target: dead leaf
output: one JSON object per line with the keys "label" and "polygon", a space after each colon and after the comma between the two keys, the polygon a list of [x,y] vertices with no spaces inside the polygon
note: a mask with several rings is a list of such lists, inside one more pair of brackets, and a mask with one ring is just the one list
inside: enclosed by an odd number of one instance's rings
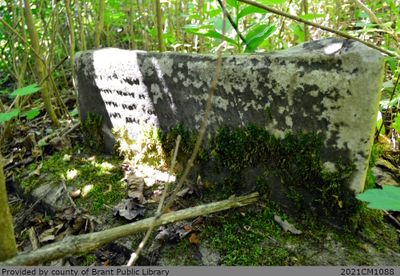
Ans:
{"label": "dead leaf", "polygon": [[282,220],[282,218],[276,215],[274,215],[274,220],[282,227],[285,232],[287,232],[289,231],[290,233],[298,235],[298,234],[302,234],[302,231],[301,231],[297,229],[291,224],[288,221]]}
{"label": "dead leaf", "polygon": [[184,225],[184,230],[188,232],[191,231],[193,231],[193,228],[189,225],[185,224],[187,225]]}
{"label": "dead leaf", "polygon": [[192,223],[192,225],[198,225],[203,224],[204,220],[204,218],[202,217],[198,217],[194,219]]}
{"label": "dead leaf", "polygon": [[76,198],[80,197],[81,193],[81,190],[79,189],[77,190],[71,191],[69,194],[72,199],[76,199]]}
{"label": "dead leaf", "polygon": [[196,233],[192,233],[189,237],[189,241],[191,244],[195,244],[196,245],[200,244],[200,241]]}
{"label": "dead leaf", "polygon": [[146,201],[142,192],[138,191],[133,191],[129,190],[128,193],[128,197],[135,200],[139,203],[144,204],[142,203],[146,203]]}
{"label": "dead leaf", "polygon": [[41,157],[43,153],[42,149],[38,148],[40,147],[35,146],[31,151],[32,153],[32,157],[36,159],[39,157]]}
{"label": "dead leaf", "polygon": [[113,215],[116,216],[118,215],[127,219],[128,220],[133,220],[138,217],[140,216],[144,216],[145,210],[144,206],[140,204],[137,203],[134,199],[130,198],[124,200],[113,208]]}
{"label": "dead leaf", "polygon": [[63,161],[68,162],[71,160],[71,155],[65,154],[63,157]]}
{"label": "dead leaf", "polygon": [[33,176],[38,176],[40,175],[40,171],[43,165],[43,163],[40,163],[36,169],[30,173],[29,174],[28,176],[30,177]]}
{"label": "dead leaf", "polygon": [[145,183],[142,177],[139,177],[134,174],[134,172],[129,171],[126,175],[125,180],[127,184],[128,188],[128,197],[129,197],[138,201],[137,202],[141,204],[145,203],[145,199],[143,194],[143,190]]}
{"label": "dead leaf", "polygon": [[60,151],[64,149],[72,148],[71,147],[71,142],[68,137],[55,137],[49,141],[49,144],[57,150]]}
{"label": "dead leaf", "polygon": [[184,198],[194,195],[198,194],[194,187],[195,186],[192,186],[185,188],[177,193],[177,196],[183,198]]}
{"label": "dead leaf", "polygon": [[40,234],[40,235],[38,238],[40,243],[49,242],[47,241],[52,241],[56,238],[55,237],[64,225],[64,223],[60,224],[59,224],[56,226],[46,230]]}
{"label": "dead leaf", "polygon": [[108,184],[108,188],[106,192],[105,190],[105,193],[108,193],[112,191],[112,184]]}
{"label": "dead leaf", "polygon": [[179,197],[184,197],[187,193],[188,195],[188,193],[190,189],[188,188],[184,188],[183,190],[179,191],[176,195]]}

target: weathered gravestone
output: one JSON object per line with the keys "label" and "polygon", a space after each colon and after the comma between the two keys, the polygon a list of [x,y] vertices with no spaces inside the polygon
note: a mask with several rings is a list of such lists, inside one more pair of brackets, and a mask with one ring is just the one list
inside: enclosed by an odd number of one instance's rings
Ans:
{"label": "weathered gravestone", "polygon": [[[241,127],[251,123],[264,127],[276,136],[282,137],[288,132],[314,132],[322,135],[324,144],[320,157],[328,169],[339,160],[354,160],[356,168],[349,184],[350,188],[357,192],[361,191],[364,185],[380,96],[379,91],[383,74],[383,58],[380,53],[354,41],[332,38],[303,44],[284,51],[262,54],[228,56],[223,58],[222,73],[219,81],[209,122],[208,130],[212,132],[223,126]],[[132,138],[138,137],[141,123],[156,126],[165,131],[180,122],[189,128],[198,130],[203,116],[209,88],[216,71],[216,55],[195,55],[171,53],[150,53],[109,48],[79,53],[76,60],[77,79],[81,117],[84,121],[90,111],[104,116],[103,128],[107,150],[112,151],[113,139],[110,129],[126,125]]]}

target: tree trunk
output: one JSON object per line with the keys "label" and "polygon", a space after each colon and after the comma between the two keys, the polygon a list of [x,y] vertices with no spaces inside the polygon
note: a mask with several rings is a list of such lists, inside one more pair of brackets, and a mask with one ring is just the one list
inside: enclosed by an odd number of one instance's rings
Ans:
{"label": "tree trunk", "polygon": [[64,0],[65,7],[66,11],[70,33],[70,54],[71,66],[73,74],[73,77],[75,77],[74,70],[75,72],[74,68],[75,46],[75,30],[73,18],[71,13],[70,4],[70,0]]}
{"label": "tree trunk", "polygon": [[99,0],[98,18],[95,31],[95,39],[94,44],[95,48],[99,48],[100,46],[101,33],[103,32],[104,22],[104,14],[105,4],[105,0]]}
{"label": "tree trunk", "polygon": [[8,200],[3,169],[4,161],[3,157],[0,154],[0,234],[0,261],[4,261],[17,255],[17,250],[13,227],[12,218],[9,208],[8,204]]}
{"label": "tree trunk", "polygon": [[157,26],[158,44],[159,52],[163,52],[164,51],[163,32],[163,17],[161,9],[161,5],[160,0],[156,0],[156,10],[157,22]]}
{"label": "tree trunk", "polygon": [[[39,42],[39,38],[36,29],[34,20],[32,14],[29,0],[24,0],[24,8],[29,35],[31,40],[32,48],[40,55],[41,51]],[[46,111],[52,122],[55,126],[59,126],[59,122],[52,105],[51,100],[48,81],[46,79],[41,86],[42,88],[42,94],[41,94],[44,104]],[[40,82],[46,78],[46,66],[39,57],[35,56],[34,55],[35,59],[36,73]]]}

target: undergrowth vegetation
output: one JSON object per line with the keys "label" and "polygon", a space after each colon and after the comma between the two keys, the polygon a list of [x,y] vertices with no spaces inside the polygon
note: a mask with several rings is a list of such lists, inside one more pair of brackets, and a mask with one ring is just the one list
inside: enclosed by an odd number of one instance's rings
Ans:
{"label": "undergrowth vegetation", "polygon": [[42,163],[36,164],[32,164],[27,170],[30,174],[25,178],[17,179],[28,194],[35,188],[42,184],[51,183],[56,190],[62,187],[61,182],[65,183],[70,192],[80,190],[82,196],[76,200],[77,207],[85,209],[92,214],[99,214],[105,211],[109,212],[115,204],[119,202],[125,197],[126,189],[122,180],[123,176],[120,167],[120,160],[113,158],[93,155],[90,150],[77,146],[71,149],[55,153],[47,158]]}

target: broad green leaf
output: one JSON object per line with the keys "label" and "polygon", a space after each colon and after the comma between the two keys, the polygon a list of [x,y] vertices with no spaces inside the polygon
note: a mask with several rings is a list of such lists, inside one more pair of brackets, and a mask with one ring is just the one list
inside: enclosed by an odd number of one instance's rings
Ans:
{"label": "broad green leaf", "polygon": [[78,115],[79,114],[77,108],[75,108],[75,109],[69,112],[69,115],[72,117],[74,117]]}
{"label": "broad green leaf", "polygon": [[[394,74],[396,72],[397,68],[397,59],[394,57],[385,57],[385,60],[389,67],[390,71]],[[399,21],[400,23],[400,20]]]}
{"label": "broad green leaf", "polygon": [[305,20],[313,20],[319,18],[324,18],[325,16],[325,14],[309,13],[311,14],[305,14],[300,16],[300,18],[304,19]]}
{"label": "broad green leaf", "polygon": [[284,3],[288,0],[258,0],[257,2],[261,3],[259,4],[268,5],[279,5]]}
{"label": "broad green leaf", "polygon": [[397,106],[399,104],[400,100],[400,96],[396,96],[398,97],[394,97],[389,103],[389,106],[392,107]]}
{"label": "broad green leaf", "polygon": [[221,10],[219,9],[213,9],[215,10],[211,10],[207,12],[207,13],[210,19],[211,18],[212,18],[216,16],[221,14]]}
{"label": "broad green leaf", "polygon": [[[383,124],[382,115],[382,114],[379,110],[378,114],[377,123],[377,130],[381,129],[381,132],[379,133],[384,134],[385,132],[385,128]],[[382,126],[382,130],[381,128]]]}
{"label": "broad green leaf", "polygon": [[236,0],[226,0],[226,4],[231,7],[236,8],[238,7],[238,1]]}
{"label": "broad green leaf", "polygon": [[247,6],[241,10],[238,15],[238,20],[245,16],[256,13],[264,14],[268,12],[264,10],[257,7],[251,6]]}
{"label": "broad green leaf", "polygon": [[204,36],[218,39],[222,39],[230,43],[235,45],[237,44],[236,41],[226,36],[223,36],[219,33],[213,30],[203,29],[197,29],[199,30],[191,29],[184,29],[188,32],[192,34],[194,34]]}
{"label": "broad green leaf", "polygon": [[147,30],[147,32],[150,36],[154,38],[157,37],[157,30],[155,28],[151,28]]}
{"label": "broad green leaf", "polygon": [[36,93],[36,92],[40,91],[41,87],[39,86],[36,83],[22,88],[20,88],[16,90],[12,93],[10,95],[14,97],[19,96],[24,96]]}
{"label": "broad green leaf", "polygon": [[213,25],[209,24],[200,25],[194,24],[188,24],[184,26],[184,29],[189,31],[189,33],[192,29],[193,30],[197,31],[201,29],[213,29],[214,27]]}
{"label": "broad green leaf", "polygon": [[[219,17],[214,20],[214,27],[217,32],[222,33],[223,22],[223,18],[221,17]],[[232,29],[233,28],[229,21],[227,19],[225,22],[225,32],[223,33],[229,33]]]}
{"label": "broad green leaf", "polygon": [[203,18],[199,15],[201,14],[192,14],[188,16],[181,16],[187,19],[188,22],[189,20],[189,22],[193,20],[197,20],[199,21]]}
{"label": "broad green leaf", "polygon": [[400,116],[399,114],[395,117],[394,121],[391,125],[391,127],[395,129],[396,132],[400,132]]}
{"label": "broad green leaf", "polygon": [[276,30],[276,26],[274,24],[268,25],[262,24],[258,24],[251,28],[250,30],[246,35],[245,37],[247,44],[245,51],[246,52],[252,52],[267,38]]}
{"label": "broad green leaf", "polygon": [[38,108],[34,108],[30,110],[22,113],[21,114],[20,116],[22,117],[26,117],[29,120],[31,120],[38,116],[40,113],[40,109]]}
{"label": "broad green leaf", "polygon": [[396,211],[400,211],[400,188],[392,186],[387,185],[383,185],[383,189],[370,189],[356,196],[356,198],[360,200],[368,203],[368,207],[374,209],[387,210]]}
{"label": "broad green leaf", "polygon": [[300,42],[304,42],[305,40],[304,31],[302,26],[296,23],[292,24],[289,27],[293,32],[296,36],[298,41]]}
{"label": "broad green leaf", "polygon": [[16,108],[17,109],[12,109],[10,112],[0,113],[0,123],[2,123],[11,119],[17,117],[20,111],[20,110]]}

